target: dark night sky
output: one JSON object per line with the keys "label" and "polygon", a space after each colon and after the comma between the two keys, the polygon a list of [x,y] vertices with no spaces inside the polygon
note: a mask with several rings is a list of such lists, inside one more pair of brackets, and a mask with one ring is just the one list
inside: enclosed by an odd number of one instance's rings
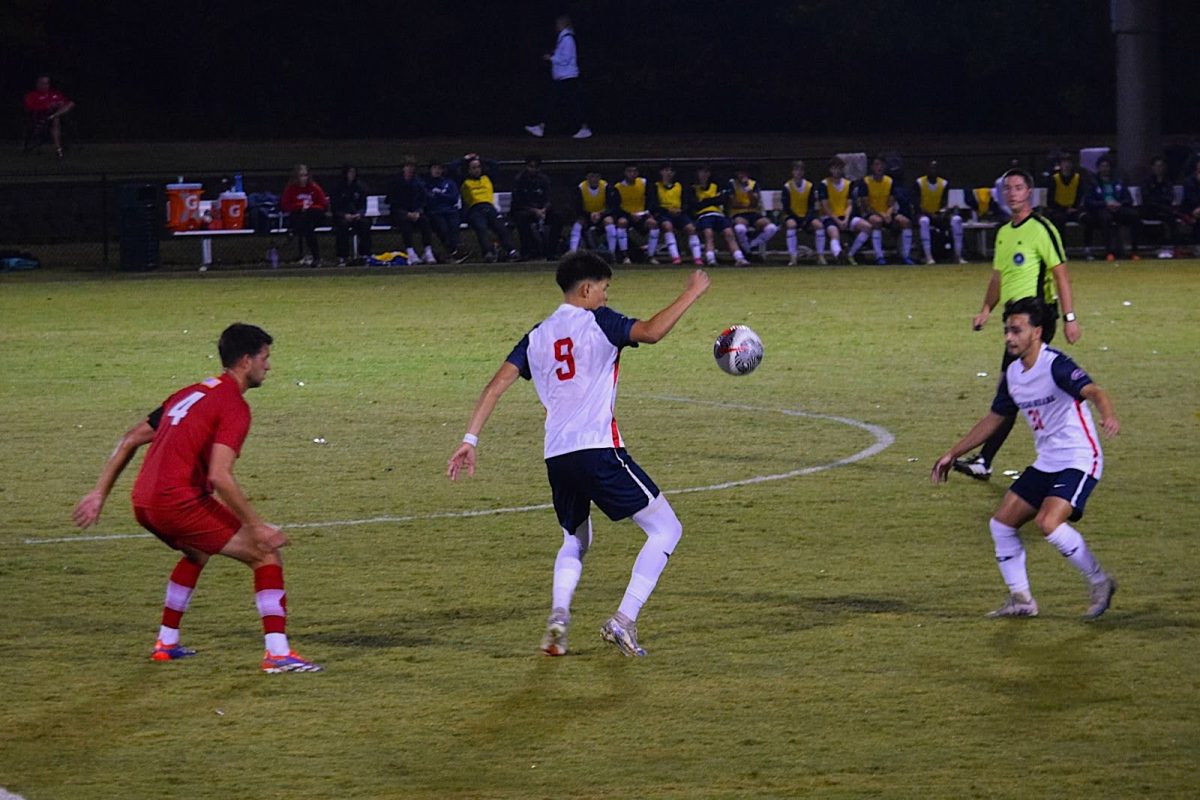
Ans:
{"label": "dark night sky", "polygon": [[[207,0],[187,3],[133,0],[119,4],[8,0],[0,6],[0,81],[13,131],[19,130],[19,99],[40,70],[54,74],[58,86],[79,102],[90,138],[358,137],[511,132],[538,115],[548,71],[539,54],[553,48],[553,16],[565,8],[575,19],[592,124],[610,132],[754,130],[806,134],[900,131],[1051,133],[1109,132],[1115,128],[1113,43],[1106,2],[979,2],[975,0],[758,2],[592,0],[588,2],[306,2]],[[1200,93],[1194,0],[1163,0],[1164,132],[1188,133],[1200,130]]]}

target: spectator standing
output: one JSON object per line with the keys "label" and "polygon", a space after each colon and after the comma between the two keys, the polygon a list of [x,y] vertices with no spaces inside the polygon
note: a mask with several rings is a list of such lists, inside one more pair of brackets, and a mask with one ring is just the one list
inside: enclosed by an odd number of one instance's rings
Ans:
{"label": "spectator standing", "polygon": [[457,182],[446,175],[446,167],[439,161],[434,160],[429,167],[429,175],[424,181],[426,205],[430,224],[455,263],[461,263],[466,260],[467,254],[460,248],[459,231],[461,220],[461,197]]}
{"label": "spectator standing", "polygon": [[345,266],[351,255],[350,236],[357,236],[359,244],[359,253],[371,254],[371,232],[372,220],[365,215],[368,193],[366,186],[359,180],[356,167],[352,165],[343,165],[341,179],[331,194],[330,205],[335,236],[338,266]]}
{"label": "spectator standing", "polygon": [[[389,192],[388,200],[394,228],[400,229],[409,264],[420,263],[434,264],[438,261],[432,250],[433,234],[430,218],[427,212],[428,195],[425,183],[417,175],[417,162],[415,156],[404,156],[401,173],[395,178]],[[424,244],[423,256],[419,257],[415,248],[415,230],[421,231]],[[457,213],[455,213],[454,230],[457,239]],[[455,188],[456,199],[458,194]]]}
{"label": "spectator standing", "polygon": [[1177,209],[1174,202],[1174,187],[1167,174],[1167,166],[1165,158],[1158,154],[1151,159],[1150,172],[1142,186],[1142,203],[1139,210],[1142,223],[1153,221],[1159,223],[1160,241],[1159,258],[1173,258],[1176,241]]}
{"label": "spectator standing", "polygon": [[52,86],[50,75],[41,75],[36,79],[35,88],[27,93],[24,98],[24,106],[29,116],[29,131],[26,138],[25,147],[26,152],[42,142],[48,133],[60,159],[64,156],[61,129],[61,118],[75,109],[75,103]]}
{"label": "spectator standing", "polygon": [[1128,228],[1131,242],[1131,260],[1140,260],[1138,249],[1141,221],[1134,209],[1130,192],[1124,182],[1114,175],[1112,158],[1105,154],[1097,162],[1095,176],[1083,202],[1087,211],[1085,222],[1087,257],[1091,258],[1090,246],[1094,232],[1098,229],[1103,233],[1107,260],[1112,262],[1123,255],[1123,246],[1119,227],[1124,226]]}
{"label": "spectator standing", "polygon": [[[506,225],[500,221],[498,212],[495,206],[495,192],[492,180],[483,170],[482,159],[472,154],[465,158],[466,174],[460,187],[467,224],[476,235],[485,261],[490,263],[500,260],[516,260],[518,256]],[[498,251],[497,242],[502,249]]]}
{"label": "spectator standing", "polygon": [[[299,262],[301,266],[320,266],[319,245],[315,230],[324,220],[329,204],[327,196],[321,187],[311,178],[308,166],[304,164],[296,164],[293,178],[284,189],[280,202],[280,208],[289,215],[289,226],[299,242]],[[304,255],[304,249],[307,245],[309,255]]]}
{"label": "spectator standing", "polygon": [[539,259],[552,260],[557,257],[562,221],[552,205],[550,195],[551,187],[550,178],[540,169],[541,157],[536,155],[530,155],[525,158],[525,166],[514,182],[512,198],[512,215],[518,230],[522,258],[534,260]]}
{"label": "spectator standing", "polygon": [[576,140],[592,137],[583,109],[575,35],[570,18],[566,15],[560,15],[556,20],[557,39],[554,52],[541,57],[550,63],[552,81],[545,115],[543,121],[524,127],[530,134],[541,139],[545,134],[546,122],[565,112],[570,118],[570,124],[579,124],[579,128],[573,136]]}

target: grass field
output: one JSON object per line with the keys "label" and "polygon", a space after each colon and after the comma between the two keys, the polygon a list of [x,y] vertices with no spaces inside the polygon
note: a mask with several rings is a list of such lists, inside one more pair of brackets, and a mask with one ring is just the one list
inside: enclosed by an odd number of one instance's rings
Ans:
{"label": "grass field", "polygon": [[[477,516],[455,514],[548,503],[541,453],[541,409],[528,383],[509,392],[482,438],[479,474],[455,486],[442,476],[479,391],[516,340],[559,302],[549,270],[176,277],[98,281],[4,276],[0,281],[0,409],[7,441],[0,466],[0,785],[30,800],[163,797],[460,798],[734,798],[1195,797],[1200,789],[1196,494],[1200,262],[1072,266],[1084,338],[1068,350],[1112,394],[1122,426],[1080,529],[1121,586],[1112,610],[1094,625],[1080,622],[1086,589],[1053,548],[1027,535],[1030,573],[1043,613],[1035,620],[984,620],[1004,594],[985,525],[1007,482],[929,484],[931,462],[988,407],[1001,351],[999,325],[971,334],[987,267],[714,270],[712,289],[663,343],[626,354],[618,413],[630,450],[664,489],[676,490],[830,465],[876,443],[870,431],[813,414],[880,425],[895,442],[867,459],[786,479],[671,496],[686,533],[639,623],[646,660],[625,660],[598,640],[598,626],[616,608],[643,535],[634,525],[600,518],[574,608],[571,655],[551,661],[538,655],[559,535],[550,509]],[[78,539],[68,517],[119,434],[178,387],[216,371],[215,336],[237,318],[263,325],[277,338],[267,384],[248,396],[256,418],[236,474],[267,518],[292,528],[286,559],[292,643],[328,669],[320,675],[261,675],[261,640],[248,569],[215,559],[204,572],[183,629],[198,658],[162,665],[148,660],[173,555],[153,538]],[[679,270],[625,270],[612,283],[611,306],[631,315],[649,315],[683,287]],[[726,323],[752,324],[766,340],[766,361],[752,377],[727,378],[711,363],[710,342]],[[136,534],[124,476],[94,534]],[[1027,428],[1019,424],[996,466],[1023,468],[1033,454]]]}

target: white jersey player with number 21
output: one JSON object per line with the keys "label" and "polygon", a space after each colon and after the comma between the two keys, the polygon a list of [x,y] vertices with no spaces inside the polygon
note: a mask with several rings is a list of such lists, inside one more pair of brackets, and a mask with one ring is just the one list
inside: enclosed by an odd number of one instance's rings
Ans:
{"label": "white jersey player with number 21", "polygon": [[601,636],[626,656],[645,656],[637,641],[636,620],[682,535],[682,526],[664,495],[627,453],[614,414],[621,349],[659,342],[709,287],[709,276],[699,269],[690,274],[683,293],[648,320],[631,319],[607,308],[607,291],[613,273],[607,263],[591,253],[579,252],[567,256],[557,268],[556,280],[563,292],[563,304],[522,338],[481,393],[462,441],[449,460],[447,476],[456,481],[462,472],[474,475],[479,435],[501,396],[520,377],[531,380],[546,411],[544,452],[555,512],[564,535],[554,566],[551,611],[541,649],[548,656],[566,655],[571,600],[582,572],[582,562],[592,543],[590,507],[593,502],[614,521],[631,517],[647,535],[618,611],[601,627]]}

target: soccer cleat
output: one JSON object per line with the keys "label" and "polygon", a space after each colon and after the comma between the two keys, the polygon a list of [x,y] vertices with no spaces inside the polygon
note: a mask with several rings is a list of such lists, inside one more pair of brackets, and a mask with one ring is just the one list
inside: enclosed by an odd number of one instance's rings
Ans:
{"label": "soccer cleat", "polygon": [[1130,259],[1133,261],[1140,261],[1141,259],[1140,255],[1135,252],[1131,254]]}
{"label": "soccer cleat", "polygon": [[828,261],[824,255],[818,255],[816,263],[821,266],[828,266]]}
{"label": "soccer cleat", "polygon": [[682,264],[682,259],[678,256],[673,256],[671,259],[671,265],[678,265]]}
{"label": "soccer cleat", "polygon": [[985,615],[989,618],[1024,617],[1033,617],[1038,615],[1038,607],[1036,601],[1029,595],[1021,597],[1013,593],[1005,604]]}
{"label": "soccer cleat", "polygon": [[1107,253],[1105,257],[1107,262],[1115,262],[1116,258],[1115,254],[1111,253]]}
{"label": "soccer cleat", "polygon": [[966,259],[960,256],[961,257],[958,257],[957,261],[959,265],[965,265],[969,263]]}
{"label": "soccer cleat", "polygon": [[845,259],[845,263],[850,266],[858,266],[858,263],[852,254],[846,252]]}
{"label": "soccer cleat", "polygon": [[614,616],[607,621],[601,628],[601,636],[607,642],[614,645],[622,654],[628,657],[642,657],[646,656],[646,651],[638,645],[636,625],[632,623],[624,625]]}
{"label": "soccer cleat", "polygon": [[914,262],[910,256],[905,256],[901,258],[904,265],[914,265]]}
{"label": "soccer cleat", "polygon": [[992,474],[992,470],[990,466],[985,463],[981,455],[973,458],[967,457],[957,458],[953,464],[954,470],[977,480],[985,481],[989,480]]}
{"label": "soccer cleat", "polygon": [[592,133],[589,128],[585,125],[580,128],[573,136],[572,138],[577,139],[586,139],[592,137]]}
{"label": "soccer cleat", "polygon": [[628,265],[632,264],[631,258],[627,255],[624,255],[621,262],[624,265]]}
{"label": "soccer cleat", "polygon": [[878,257],[875,263],[880,266],[888,264],[886,258],[882,257]]}
{"label": "soccer cleat", "polygon": [[313,256],[307,255],[301,258],[298,262],[300,266],[305,267],[312,266],[314,262]]}
{"label": "soccer cleat", "polygon": [[925,265],[934,265],[936,264],[936,260],[932,257],[927,257],[924,262]]}
{"label": "soccer cleat", "polygon": [[1089,621],[1097,619],[1109,608],[1113,596],[1117,588],[1116,581],[1109,576],[1105,575],[1104,579],[1098,583],[1092,584],[1090,588],[1090,604],[1083,618]]}
{"label": "soccer cleat", "polygon": [[652,256],[648,258],[648,263],[652,265],[657,265],[662,263],[657,257]]}
{"label": "soccer cleat", "polygon": [[524,126],[524,129],[529,133],[535,137],[540,138],[544,136],[544,127],[541,123],[536,125]]}
{"label": "soccer cleat", "polygon": [[699,257],[694,257],[693,260],[693,264],[696,266],[703,266],[703,260]]}
{"label": "soccer cleat", "polygon": [[455,264],[461,264],[467,261],[470,257],[470,252],[463,250],[456,250],[452,253],[451,257]]}
{"label": "soccer cleat", "polygon": [[567,635],[569,623],[569,614],[565,609],[555,608],[548,618],[546,631],[541,643],[541,651],[548,656],[562,656],[566,654],[568,649],[567,642]]}
{"label": "soccer cleat", "polygon": [[735,260],[735,266],[749,266],[750,262],[743,257]]}
{"label": "soccer cleat", "polygon": [[156,640],[155,646],[151,658],[155,661],[169,661],[182,659],[196,655],[196,650],[185,647],[177,643],[173,645],[166,645],[160,640]]}
{"label": "soccer cleat", "polygon": [[427,249],[424,255],[423,260],[425,264],[438,264],[437,259],[435,255],[431,249]]}
{"label": "soccer cleat", "polygon": [[287,655],[277,656],[272,655],[268,652],[264,653],[262,664],[263,673],[276,674],[290,672],[321,672],[324,668],[299,656],[295,651],[291,651]]}

